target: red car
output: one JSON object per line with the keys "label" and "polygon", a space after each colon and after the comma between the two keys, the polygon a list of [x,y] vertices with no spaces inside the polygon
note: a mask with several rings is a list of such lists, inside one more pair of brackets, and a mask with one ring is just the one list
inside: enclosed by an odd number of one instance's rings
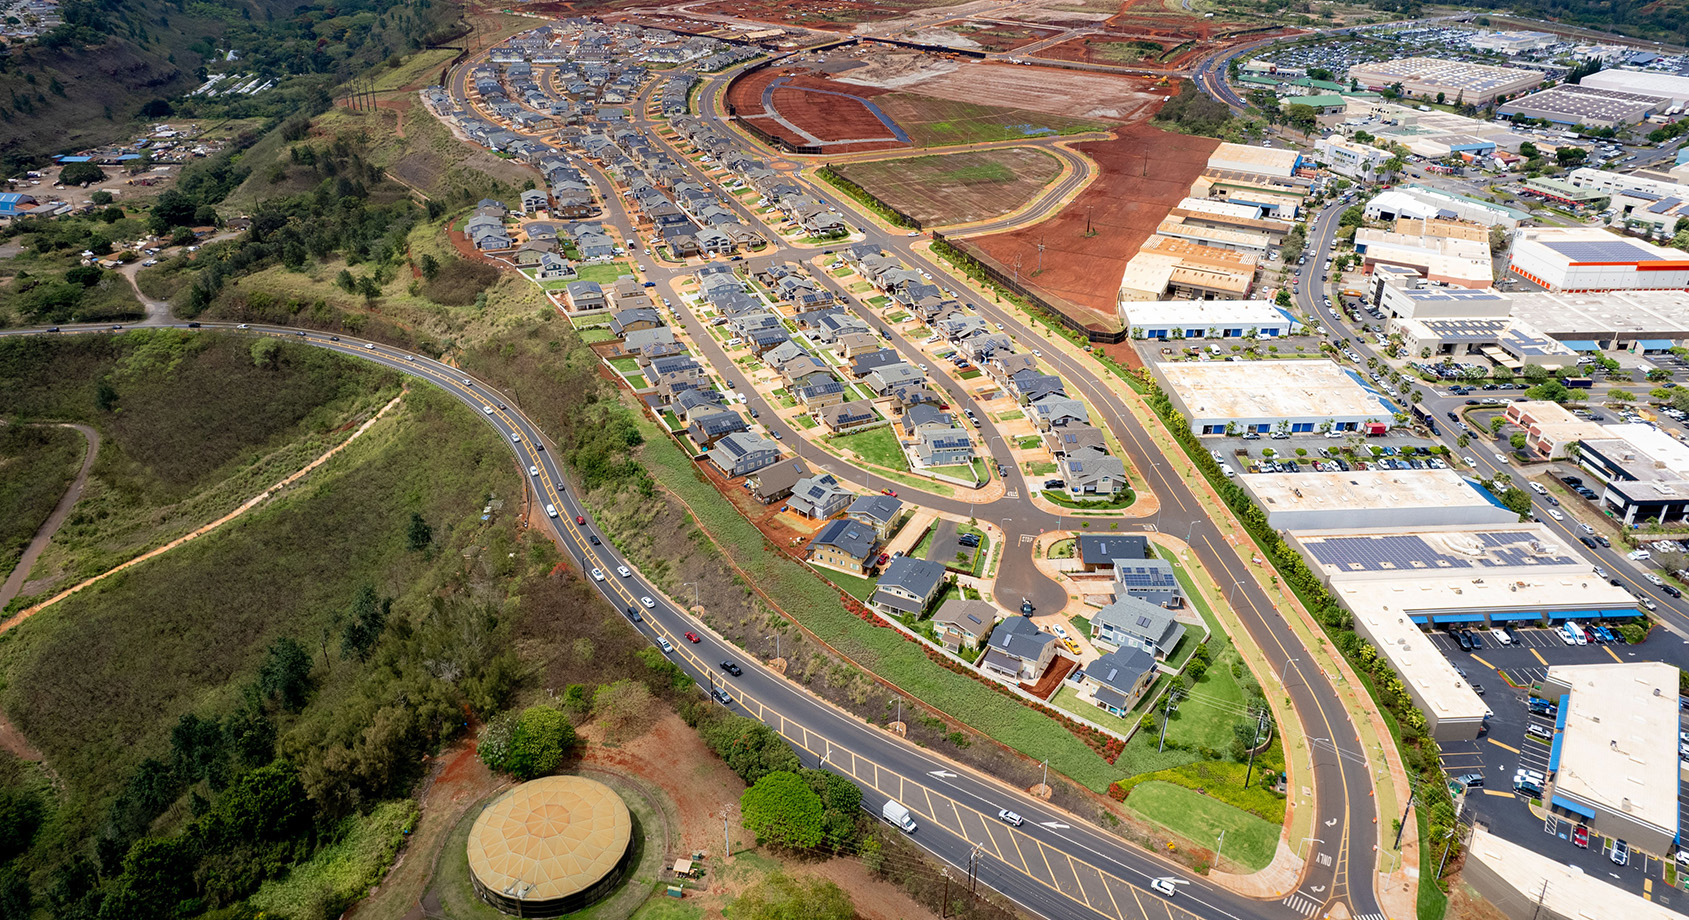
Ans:
{"label": "red car", "polygon": [[1572,842],[1577,846],[1581,848],[1587,849],[1589,845],[1589,831],[1587,826],[1579,825],[1574,830],[1572,834]]}
{"label": "red car", "polygon": [[584,516],[577,515],[575,519],[577,525],[585,526],[585,521]]}
{"label": "red car", "polygon": [[882,489],[882,494],[896,498],[897,492],[889,488]]}
{"label": "red car", "polygon": [[876,563],[878,565],[884,565],[888,563],[890,558],[889,554],[881,553]]}
{"label": "red car", "polygon": [[688,641],[695,644],[701,642],[701,637],[694,632],[688,631],[684,635]]}

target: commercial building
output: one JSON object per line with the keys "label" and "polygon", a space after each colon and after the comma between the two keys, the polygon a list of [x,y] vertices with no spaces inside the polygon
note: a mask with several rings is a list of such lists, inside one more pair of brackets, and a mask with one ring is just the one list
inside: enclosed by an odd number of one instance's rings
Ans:
{"label": "commercial building", "polygon": [[1651,115],[1662,112],[1671,105],[1670,100],[1662,96],[1614,90],[1578,84],[1564,84],[1511,100],[1497,107],[1497,114],[1503,116],[1519,116],[1550,121],[1557,124],[1615,128],[1639,123]]}
{"label": "commercial building", "polygon": [[1580,441],[1604,438],[1607,434],[1606,429],[1597,423],[1579,418],[1557,403],[1546,401],[1529,401],[1509,403],[1504,416],[1508,422],[1524,430],[1527,450],[1539,460],[1552,460],[1565,459],[1574,452],[1572,447]]}
{"label": "commercial building", "polygon": [[1246,298],[1252,288],[1258,259],[1251,253],[1208,246],[1188,240],[1153,234],[1124,269],[1118,294],[1120,301],[1155,301],[1170,297],[1200,300],[1208,299],[1235,300]]}
{"label": "commercial building", "polygon": [[1398,218],[1394,230],[1363,228],[1357,230],[1354,239],[1355,252],[1362,256],[1363,269],[1370,272],[1378,265],[1387,265],[1413,269],[1429,281],[1466,289],[1481,290],[1492,286],[1494,269],[1485,226],[1436,219],[1424,220]]}
{"label": "commercial building", "polygon": [[1595,575],[1586,561],[1563,549],[1546,528],[1535,524],[1496,525],[1475,528],[1461,526],[1366,532],[1320,530],[1287,532],[1287,543],[1301,552],[1338,601],[1354,615],[1354,629],[1387,659],[1426,718],[1429,732],[1439,741],[1470,740],[1479,734],[1488,711],[1483,701],[1421,630],[1422,626],[1457,625],[1479,626],[1637,616],[1635,597]]}
{"label": "commercial building", "polygon": [[1606,69],[1581,78],[1580,86],[1662,97],[1669,99],[1674,106],[1689,106],[1689,77],[1672,74],[1621,69]]}
{"label": "commercial building", "polygon": [[1398,410],[1365,384],[1360,377],[1328,360],[1270,360],[1237,362],[1160,362],[1153,369],[1165,386],[1175,407],[1187,420],[1193,433],[1204,435],[1253,432],[1265,434],[1278,430],[1294,433],[1333,430],[1377,435],[1389,429]]}
{"label": "commercial building", "polygon": [[1674,523],[1689,518],[1689,448],[1653,426],[1643,424],[1603,425],[1604,436],[1585,438],[1579,442],[1578,463],[1602,484],[1600,505],[1628,526],[1648,521]]}
{"label": "commercial building", "polygon": [[1416,272],[1375,272],[1373,290],[1375,303],[1385,315],[1386,334],[1400,335],[1407,352],[1423,359],[1481,357],[1517,373],[1530,365],[1553,371],[1577,365],[1578,352],[1525,321],[1510,316],[1512,297],[1493,290],[1473,291],[1426,285]]}
{"label": "commercial building", "polygon": [[1598,229],[1570,228],[1535,228],[1519,230],[1515,236],[1510,271],[1550,291],[1681,290],[1689,288],[1689,256],[1680,251],[1662,248],[1640,240],[1626,238]]}
{"label": "commercial building", "polygon": [[1291,178],[1303,164],[1300,152],[1290,148],[1277,148],[1229,143],[1221,143],[1209,157],[1208,166],[1212,169],[1224,170],[1278,178]]}
{"label": "commercial building", "polygon": [[1461,877],[1509,920],[1598,920],[1609,916],[1630,920],[1681,920],[1683,915],[1662,904],[1626,890],[1565,861],[1498,837],[1479,824],[1466,848],[1467,856]]}
{"label": "commercial building", "polygon": [[1423,57],[1412,57],[1350,66],[1347,77],[1372,91],[1380,91],[1398,85],[1404,95],[1429,98],[1441,96],[1448,102],[1484,106],[1498,98],[1534,88],[1543,82],[1545,75],[1542,71],[1486,65],[1460,61]]}
{"label": "commercial building", "polygon": [[1547,47],[1560,40],[1552,34],[1543,32],[1522,31],[1475,32],[1468,45],[1476,50],[1489,51],[1509,55],[1514,55]]}
{"label": "commercial building", "polygon": [[1500,151],[1517,154],[1522,144],[1533,139],[1514,131],[1509,123],[1477,119],[1439,110],[1421,111],[1411,106],[1368,99],[1351,97],[1342,129],[1346,134],[1364,130],[1387,143],[1404,145],[1413,154],[1430,159],[1440,159],[1453,155],[1476,162]]}
{"label": "commercial building", "polygon": [[1525,212],[1440,190],[1411,185],[1386,190],[1374,196],[1364,207],[1363,213],[1368,220],[1394,221],[1399,218],[1422,219],[1440,217],[1473,222],[1487,227],[1500,226],[1510,230],[1530,216]]}
{"label": "commercial building", "polygon": [[1305,327],[1288,311],[1267,300],[1161,300],[1121,303],[1121,316],[1132,337],[1144,339],[1282,337],[1303,332]]}
{"label": "commercial building", "polygon": [[1382,167],[1393,155],[1390,151],[1373,146],[1354,142],[1335,134],[1322,139],[1315,144],[1315,159],[1337,174],[1365,182],[1374,181]]}
{"label": "commercial building", "polygon": [[1310,193],[1312,180],[1299,177],[1282,178],[1228,169],[1216,169],[1211,166],[1193,181],[1190,191],[1191,197],[1249,204],[1262,208],[1264,214],[1284,219],[1294,219],[1298,217],[1303,202]]}
{"label": "commercial building", "polygon": [[1519,514],[1502,506],[1488,491],[1452,470],[1427,469],[1423,470],[1375,470],[1338,472],[1268,473],[1244,476],[1237,480],[1265,512],[1268,524],[1275,530],[1319,530],[1341,528],[1379,529],[1437,525],[1465,525],[1508,524],[1517,522]]}
{"label": "commercial building", "polygon": [[1675,844],[1679,830],[1678,668],[1664,661],[1550,666],[1540,695],[1559,702],[1555,735],[1551,745],[1545,803],[1552,813],[1583,824],[1604,836],[1618,838],[1646,852],[1664,857]]}
{"label": "commercial building", "polygon": [[1616,291],[1601,293],[1516,292],[1509,294],[1512,316],[1549,335],[1576,351],[1584,352],[1628,350],[1657,351],[1689,338],[1689,300],[1678,290]]}

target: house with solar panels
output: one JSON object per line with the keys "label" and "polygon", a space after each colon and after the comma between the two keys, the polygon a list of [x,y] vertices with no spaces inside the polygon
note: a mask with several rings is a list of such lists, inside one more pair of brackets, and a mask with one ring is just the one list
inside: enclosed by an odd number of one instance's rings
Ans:
{"label": "house with solar panels", "polygon": [[1596,228],[1533,228],[1519,231],[1515,237],[1509,271],[1550,291],[1689,290],[1689,255],[1677,250],[1660,247],[1638,239],[1624,237]]}
{"label": "house with solar panels", "polygon": [[1169,609],[1183,608],[1185,602],[1184,596],[1170,563],[1161,559],[1146,559],[1138,560],[1116,559],[1114,566],[1113,590],[1116,597],[1130,596],[1151,604]]}
{"label": "house with solar panels", "polygon": [[1112,603],[1091,615],[1090,640],[1120,649],[1141,649],[1157,660],[1166,660],[1185,637],[1187,630],[1185,624],[1178,622],[1173,611],[1130,594],[1122,594]]}
{"label": "house with solar panels", "polygon": [[1085,668],[1079,697],[1116,716],[1127,716],[1153,684],[1158,672],[1155,658],[1149,653],[1139,648],[1124,646],[1098,658]]}

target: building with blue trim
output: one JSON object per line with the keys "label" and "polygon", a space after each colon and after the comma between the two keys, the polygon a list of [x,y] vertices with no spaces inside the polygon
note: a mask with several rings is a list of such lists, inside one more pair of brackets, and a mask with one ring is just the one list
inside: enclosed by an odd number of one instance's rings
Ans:
{"label": "building with blue trim", "polygon": [[21,193],[7,192],[9,193],[0,193],[0,217],[8,217],[26,213],[36,205],[36,199],[32,196]]}

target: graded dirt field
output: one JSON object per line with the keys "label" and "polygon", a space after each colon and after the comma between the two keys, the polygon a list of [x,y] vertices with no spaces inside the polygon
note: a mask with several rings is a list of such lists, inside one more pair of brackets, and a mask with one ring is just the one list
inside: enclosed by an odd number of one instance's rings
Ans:
{"label": "graded dirt field", "polygon": [[[1075,200],[1049,220],[1029,228],[961,241],[970,252],[985,255],[1011,270],[1018,256],[1022,281],[1095,313],[1097,319],[1117,326],[1116,294],[1122,269],[1171,208],[1185,197],[1219,140],[1164,132],[1145,123],[1119,129],[1115,139],[1073,145],[1100,165],[1102,174]],[[1037,272],[1040,243],[1044,246],[1041,272]],[[1086,236],[1087,221],[1095,234]]]}
{"label": "graded dirt field", "polygon": [[1062,30],[1056,28],[1038,27],[1011,21],[991,20],[958,20],[914,32],[909,37],[914,41],[963,49],[999,53],[1008,52],[1061,34]]}
{"label": "graded dirt field", "polygon": [[1024,204],[1059,173],[1060,163],[1050,154],[1031,148],[1010,148],[847,164],[835,167],[840,173],[884,201],[929,226],[982,220],[1005,214]]}
{"label": "graded dirt field", "polygon": [[692,11],[702,14],[731,16],[752,20],[849,33],[859,23],[896,19],[907,14],[909,9],[918,4],[884,4],[869,2],[857,2],[847,5],[821,0],[719,0],[690,7]]}
{"label": "graded dirt field", "polygon": [[741,119],[796,146],[821,145],[831,153],[883,150],[907,146],[907,141],[896,136],[900,131],[889,128],[874,113],[875,98],[886,94],[886,90],[836,83],[803,68],[764,68],[732,83],[725,100]]}
{"label": "graded dirt field", "polygon": [[832,60],[828,62],[837,82],[909,92],[956,101],[1017,109],[1081,119],[1131,120],[1160,102],[1165,92],[1157,92],[1153,79],[997,62],[965,61],[946,56],[909,51],[866,42],[852,55],[862,62],[856,67],[834,69]]}
{"label": "graded dirt field", "polygon": [[876,104],[903,129],[915,147],[941,147],[1054,135],[1063,135],[1106,130],[1111,126],[1105,122],[1065,118],[1022,109],[977,104],[908,93],[895,93],[877,98]]}

